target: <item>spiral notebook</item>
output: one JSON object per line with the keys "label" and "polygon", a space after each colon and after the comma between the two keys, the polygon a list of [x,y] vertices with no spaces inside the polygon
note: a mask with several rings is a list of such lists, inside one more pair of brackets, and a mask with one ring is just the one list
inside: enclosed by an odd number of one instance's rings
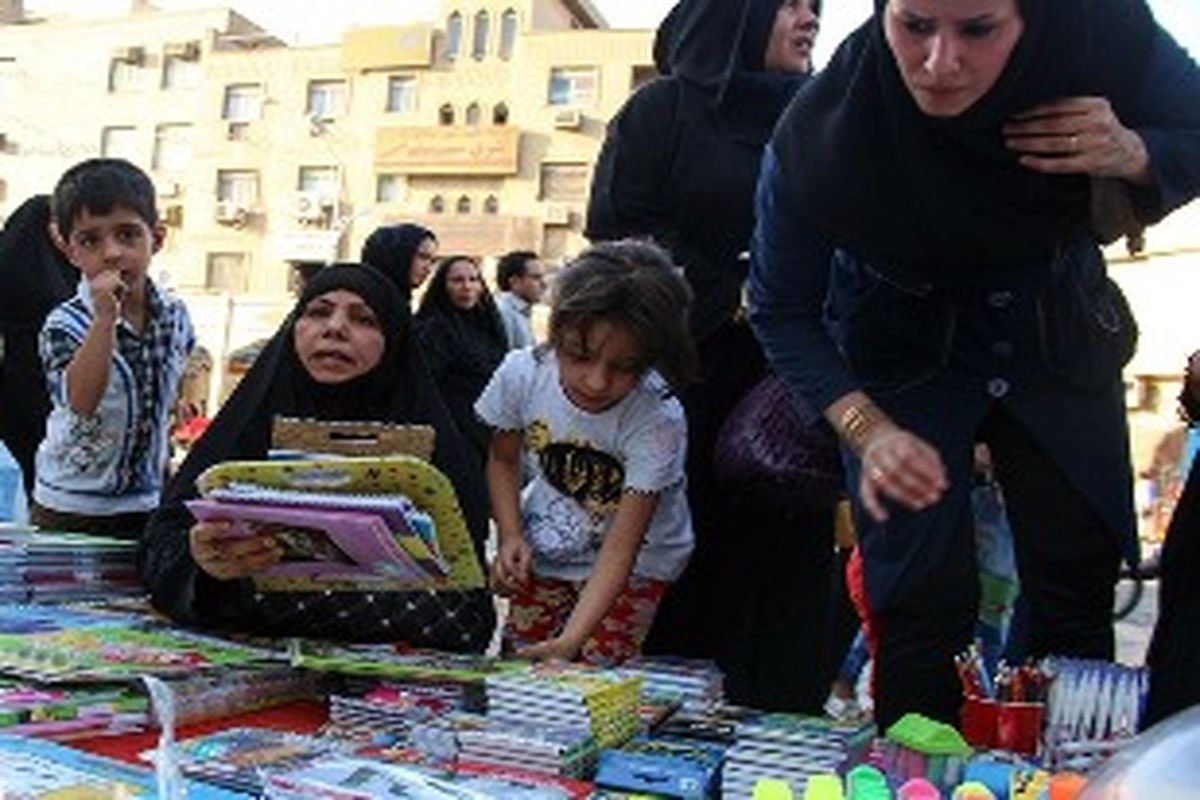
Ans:
{"label": "spiral notebook", "polygon": [[452,484],[447,477],[428,462],[412,456],[284,461],[244,461],[215,464],[196,479],[202,498],[187,504],[197,518],[234,520],[234,536],[267,528],[285,547],[285,560],[254,580],[258,588],[269,591],[459,589],[482,588],[484,577]]}

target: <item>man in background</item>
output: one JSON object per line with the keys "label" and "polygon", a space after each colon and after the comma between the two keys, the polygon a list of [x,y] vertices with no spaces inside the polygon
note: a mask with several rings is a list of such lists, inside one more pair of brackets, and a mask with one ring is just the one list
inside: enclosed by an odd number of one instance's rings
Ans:
{"label": "man in background", "polygon": [[502,319],[509,349],[518,349],[536,344],[531,322],[532,306],[540,301],[545,288],[544,268],[536,253],[529,251],[512,251],[501,257],[497,266],[497,285],[500,290],[496,298],[496,304]]}

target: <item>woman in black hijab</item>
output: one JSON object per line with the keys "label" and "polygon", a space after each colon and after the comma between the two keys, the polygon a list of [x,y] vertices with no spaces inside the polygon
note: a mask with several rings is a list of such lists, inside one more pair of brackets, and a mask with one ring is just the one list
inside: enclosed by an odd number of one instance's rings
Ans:
{"label": "woman in black hijab", "polygon": [[225,540],[197,524],[183,502],[196,496],[195,478],[207,467],[225,460],[265,458],[270,446],[272,421],[276,416],[430,424],[436,432],[433,462],[453,483],[480,558],[487,528],[483,475],[452,423],[417,351],[411,345],[410,316],[394,285],[375,269],[354,265],[336,265],[322,270],[309,282],[295,308],[192,451],[165,493],[164,504],[149,521],[140,549],[139,568],[156,608],[179,622],[277,636],[306,636],[355,641],[398,641],[459,651],[481,651],[489,643],[496,619],[487,590],[452,592],[256,592],[251,578],[279,558],[271,536],[236,541]]}
{"label": "woman in black hijab", "polygon": [[478,264],[466,256],[450,256],[441,261],[421,302],[417,317],[417,333],[425,360],[455,422],[482,464],[486,464],[491,435],[490,429],[474,414],[474,404],[507,352],[507,338],[496,305],[481,276]]}
{"label": "woman in black hijab", "polygon": [[971,640],[978,594],[969,500],[973,446],[979,440],[989,444],[1012,524],[1022,592],[1027,602],[1029,654],[1111,658],[1113,589],[1120,558],[1138,560],[1121,368],[1135,349],[1136,327],[1120,290],[1108,278],[1099,248],[1100,206],[1119,201],[1137,222],[1154,222],[1200,191],[1200,71],[1138,0],[877,0],[875,15],[841,45],[827,69],[801,91],[778,126],[764,159],[749,287],[753,322],[775,368],[841,434],[863,557],[868,601],[878,635],[876,717],[882,728],[910,710],[953,721],[961,699],[952,659]]}
{"label": "woman in black hijab", "polygon": [[398,224],[378,228],[365,240],[361,253],[361,261],[374,267],[394,282],[406,302],[411,298],[412,291],[422,285],[429,276],[436,256],[438,241],[433,231],[414,224]]}
{"label": "woman in black hijab", "polygon": [[833,508],[789,503],[786,508],[745,502],[713,477],[713,459],[718,431],[738,400],[764,375],[764,356],[739,312],[753,220],[753,191],[764,147],[780,114],[809,74],[811,49],[817,32],[821,0],[681,0],[660,28],[654,50],[662,77],[641,88],[611,122],[593,179],[586,234],[593,240],[646,236],[668,248],[695,293],[690,325],[701,359],[700,379],[681,394],[688,420],[688,489],[697,545],[687,569],[665,598],[645,646],[646,651],[717,659],[725,673],[727,694],[733,702],[773,709],[818,712],[829,682],[820,676],[818,655],[825,643],[833,541]]}
{"label": "woman in black hijab", "polygon": [[37,195],[25,201],[9,216],[0,239],[0,436],[22,469],[25,487],[31,490],[34,483],[34,454],[43,436],[50,405],[38,350],[38,335],[48,313],[61,302],[74,294],[80,275],[53,242],[49,231],[50,208],[48,195]]}

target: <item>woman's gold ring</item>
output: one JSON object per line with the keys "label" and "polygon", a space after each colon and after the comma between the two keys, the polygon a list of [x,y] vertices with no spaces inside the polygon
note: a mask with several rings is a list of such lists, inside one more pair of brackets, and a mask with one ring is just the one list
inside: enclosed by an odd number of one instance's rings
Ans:
{"label": "woman's gold ring", "polygon": [[872,480],[877,483],[881,483],[884,478],[884,472],[878,467],[872,467],[869,474]]}
{"label": "woman's gold ring", "polygon": [[1072,152],[1079,152],[1079,141],[1080,139],[1079,134],[1072,134],[1070,138],[1070,148]]}

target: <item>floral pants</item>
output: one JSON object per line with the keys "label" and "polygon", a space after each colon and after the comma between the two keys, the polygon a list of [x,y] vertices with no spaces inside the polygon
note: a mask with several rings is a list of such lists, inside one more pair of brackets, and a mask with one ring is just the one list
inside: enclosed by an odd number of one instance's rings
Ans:
{"label": "floral pants", "polygon": [[[587,663],[605,666],[620,664],[639,653],[664,594],[669,586],[668,582],[631,576],[623,589],[581,650],[579,659]],[[502,649],[505,655],[557,636],[563,629],[586,582],[533,576],[523,589],[511,597],[508,616],[503,633]]]}

